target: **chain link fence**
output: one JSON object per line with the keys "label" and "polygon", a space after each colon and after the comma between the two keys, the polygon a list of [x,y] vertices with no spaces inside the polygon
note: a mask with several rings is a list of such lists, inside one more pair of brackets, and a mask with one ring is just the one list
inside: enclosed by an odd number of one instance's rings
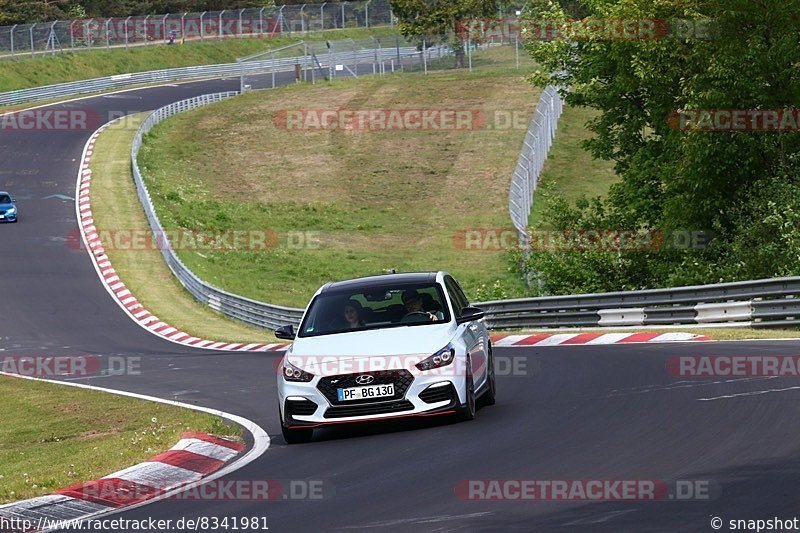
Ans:
{"label": "chain link fence", "polygon": [[375,26],[393,26],[395,22],[388,0],[369,0],[350,2],[335,2],[191,13],[178,13],[119,18],[88,19],[8,26],[0,26],[0,58],[102,48],[168,44],[188,40],[206,40],[248,37],[267,37],[346,28],[369,28]]}
{"label": "chain link fence", "polygon": [[276,86],[276,73],[294,69],[297,81],[314,83],[323,80],[329,80],[339,77],[358,77],[362,75],[383,75],[391,72],[424,70],[429,63],[433,69],[434,61],[452,56],[452,50],[445,45],[426,47],[424,54],[421,47],[398,35],[384,38],[350,39],[309,43],[304,41],[238,59],[241,71],[240,92],[257,89],[272,88]]}
{"label": "chain link fence", "polygon": [[511,182],[509,197],[509,213],[513,224],[519,233],[521,243],[527,250],[531,244],[528,232],[528,224],[533,202],[534,195],[537,188],[540,175],[549,151],[553,143],[558,122],[563,110],[564,103],[556,87],[548,85],[542,93],[536,109],[531,119]]}

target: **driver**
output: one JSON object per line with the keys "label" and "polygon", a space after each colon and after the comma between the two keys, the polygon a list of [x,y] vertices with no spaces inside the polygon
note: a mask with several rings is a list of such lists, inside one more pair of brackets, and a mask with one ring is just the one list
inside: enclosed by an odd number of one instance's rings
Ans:
{"label": "driver", "polygon": [[414,313],[414,312],[426,314],[431,321],[435,322],[442,319],[436,314],[426,311],[423,307],[422,299],[418,292],[414,289],[408,289],[403,292],[402,299],[407,314]]}

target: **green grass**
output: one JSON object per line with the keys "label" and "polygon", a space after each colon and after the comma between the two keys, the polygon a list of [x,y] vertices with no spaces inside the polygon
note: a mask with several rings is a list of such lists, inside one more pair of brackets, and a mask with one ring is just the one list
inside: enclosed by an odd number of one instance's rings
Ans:
{"label": "green grass", "polygon": [[557,132],[540,178],[539,189],[534,197],[534,202],[530,222],[532,228],[542,227],[543,217],[547,194],[559,194],[572,202],[584,195],[588,198],[606,195],[610,186],[618,180],[613,168],[613,162],[597,160],[593,159],[589,153],[581,147],[581,141],[591,138],[593,134],[585,128],[586,122],[597,115],[597,111],[587,108],[566,106],[559,121]]}
{"label": "green grass", "polygon": [[3,399],[3,421],[0,425],[0,504],[47,494],[55,490],[95,479],[146,460],[168,449],[177,442],[185,431],[201,431],[223,436],[241,437],[241,429],[226,426],[219,418],[187,409],[70,387],[0,376],[0,395]]}
{"label": "green grass", "polygon": [[[181,258],[202,279],[235,293],[278,304],[302,306],[323,282],[389,271],[448,270],[461,280],[469,294],[478,298],[481,285],[499,281],[522,292],[522,280],[508,269],[505,253],[465,251],[453,239],[463,229],[508,227],[507,200],[509,184],[525,129],[485,129],[473,131],[405,131],[363,132],[283,130],[272,124],[276,111],[311,108],[390,109],[413,108],[481,109],[491,116],[495,110],[518,111],[528,118],[536,104],[539,92],[522,80],[523,69],[513,69],[514,49],[503,48],[480,53],[481,66],[472,73],[462,70],[343,80],[312,86],[295,86],[251,94],[170,119],[151,132],[139,159],[164,227],[215,231],[253,229],[275,232],[279,244],[268,251],[203,252],[179,251]],[[297,249],[289,246],[289,232],[311,232],[319,242],[318,247]]]}
{"label": "green grass", "polygon": [[33,58],[25,56],[0,61],[0,92],[127,73],[199,65],[235,62],[236,58],[295,43],[301,39],[308,41],[323,41],[327,39],[363,39],[371,36],[388,37],[397,34],[390,28],[374,28],[370,29],[350,29],[311,33],[301,36],[266,38],[189,41],[182,45],[160,45],[131,47],[127,50],[123,48],[102,49],[63,53],[53,56],[41,56]]}
{"label": "green grass", "polygon": [[[149,247],[132,250],[118,249],[104,241],[104,247],[119,277],[143,305],[162,320],[192,335],[211,340],[231,342],[275,342],[272,333],[228,318],[197,302],[180,284],[169,269],[158,250]],[[137,196],[130,167],[130,148],[136,129],[147,114],[143,113],[126,119],[105,130],[97,140],[91,165],[93,173],[91,189],[93,218],[102,238],[118,230],[137,230],[137,234],[145,234],[149,226]]]}

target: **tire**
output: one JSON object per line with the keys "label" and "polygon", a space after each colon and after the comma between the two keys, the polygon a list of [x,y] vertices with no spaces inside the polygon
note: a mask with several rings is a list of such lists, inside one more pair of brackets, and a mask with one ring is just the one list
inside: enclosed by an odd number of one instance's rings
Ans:
{"label": "tire", "polygon": [[461,406],[460,420],[465,421],[469,421],[475,418],[477,408],[474,383],[472,375],[471,361],[468,355],[465,367],[465,404]]}
{"label": "tire", "polygon": [[488,353],[488,386],[486,390],[483,394],[480,399],[482,406],[488,406],[495,405],[496,401],[496,385],[495,372],[492,349],[490,343]]}
{"label": "tire", "polygon": [[289,428],[285,426],[279,411],[279,416],[281,419],[281,424],[282,436],[287,444],[299,444],[311,441],[313,434],[313,428]]}

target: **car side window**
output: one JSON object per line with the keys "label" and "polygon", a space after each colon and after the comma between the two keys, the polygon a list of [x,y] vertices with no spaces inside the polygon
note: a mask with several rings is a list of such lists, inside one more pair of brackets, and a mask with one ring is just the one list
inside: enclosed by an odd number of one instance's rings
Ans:
{"label": "car side window", "polygon": [[465,300],[453,278],[449,277],[445,277],[445,285],[450,299],[453,306],[454,313],[456,317],[461,316],[463,309],[466,305]]}
{"label": "car side window", "polygon": [[465,294],[459,284],[456,280],[451,278],[453,282],[456,294],[460,298],[462,302],[464,307],[466,307],[470,305],[468,300]]}

